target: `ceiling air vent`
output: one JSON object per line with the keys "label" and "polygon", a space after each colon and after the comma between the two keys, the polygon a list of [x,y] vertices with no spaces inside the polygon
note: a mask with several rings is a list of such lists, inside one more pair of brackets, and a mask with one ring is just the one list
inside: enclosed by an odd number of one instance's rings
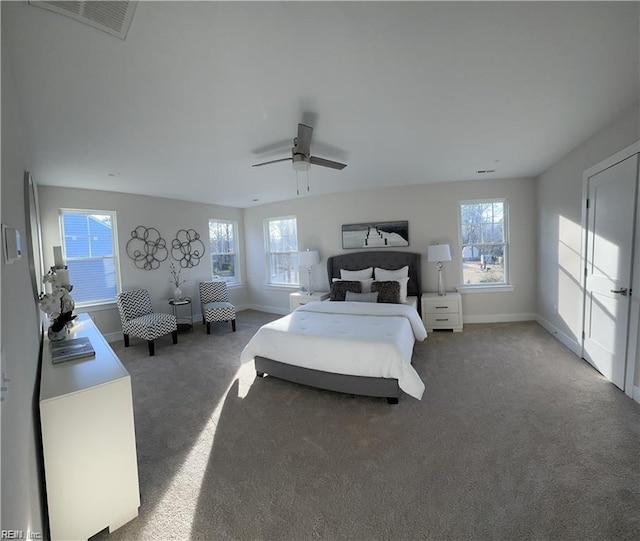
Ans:
{"label": "ceiling air vent", "polygon": [[63,1],[29,0],[30,5],[61,14],[81,22],[124,40],[126,37],[138,0],[122,1]]}

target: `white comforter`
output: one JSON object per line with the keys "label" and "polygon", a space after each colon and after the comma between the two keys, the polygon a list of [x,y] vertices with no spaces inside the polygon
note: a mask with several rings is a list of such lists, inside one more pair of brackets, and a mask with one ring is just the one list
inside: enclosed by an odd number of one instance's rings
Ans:
{"label": "white comforter", "polygon": [[424,325],[415,309],[405,305],[355,302],[313,302],[302,306],[289,315],[262,326],[245,347],[241,355],[242,362],[248,362],[258,355],[289,364],[341,374],[398,379],[401,390],[420,400],[424,391],[424,384],[410,363],[415,340],[423,341],[427,335]]}

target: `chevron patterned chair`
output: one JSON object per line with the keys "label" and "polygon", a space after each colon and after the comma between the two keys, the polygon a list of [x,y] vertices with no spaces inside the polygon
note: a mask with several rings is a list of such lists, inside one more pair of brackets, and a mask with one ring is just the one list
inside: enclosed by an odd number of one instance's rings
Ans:
{"label": "chevron patterned chair", "polygon": [[121,320],[125,347],[129,347],[129,335],[148,341],[149,355],[154,357],[155,351],[155,339],[166,334],[172,333],[173,344],[177,344],[177,322],[174,315],[162,313],[154,313],[152,307],[150,296],[148,291],[144,289],[137,289],[120,293],[117,297],[117,304]]}
{"label": "chevron patterned chair", "polygon": [[210,334],[210,325],[212,322],[225,321],[231,321],[233,333],[236,331],[236,310],[234,305],[229,302],[229,298],[227,284],[222,281],[209,281],[199,283],[199,289],[203,324],[206,323],[207,327],[207,334]]}

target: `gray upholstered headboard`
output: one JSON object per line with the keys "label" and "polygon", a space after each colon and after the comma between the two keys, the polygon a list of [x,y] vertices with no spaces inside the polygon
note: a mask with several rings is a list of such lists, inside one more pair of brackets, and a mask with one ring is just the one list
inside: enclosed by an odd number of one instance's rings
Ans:
{"label": "gray upholstered headboard", "polygon": [[396,270],[408,265],[409,267],[409,280],[407,284],[407,291],[409,296],[420,296],[422,290],[420,281],[421,277],[420,265],[421,255],[418,253],[394,251],[361,251],[363,252],[348,253],[335,256],[329,257],[327,261],[327,267],[329,284],[331,284],[333,278],[340,278],[340,269],[353,270],[358,270],[370,267],[377,267],[392,270]]}

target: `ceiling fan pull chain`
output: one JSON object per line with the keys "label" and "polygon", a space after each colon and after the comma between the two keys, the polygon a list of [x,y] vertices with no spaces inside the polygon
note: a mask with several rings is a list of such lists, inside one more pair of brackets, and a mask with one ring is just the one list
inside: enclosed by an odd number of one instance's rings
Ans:
{"label": "ceiling fan pull chain", "polygon": [[310,190],[309,185],[309,170],[306,171],[307,183],[307,192],[311,191]]}
{"label": "ceiling fan pull chain", "polygon": [[299,197],[299,173],[300,172],[296,171],[296,192]]}

